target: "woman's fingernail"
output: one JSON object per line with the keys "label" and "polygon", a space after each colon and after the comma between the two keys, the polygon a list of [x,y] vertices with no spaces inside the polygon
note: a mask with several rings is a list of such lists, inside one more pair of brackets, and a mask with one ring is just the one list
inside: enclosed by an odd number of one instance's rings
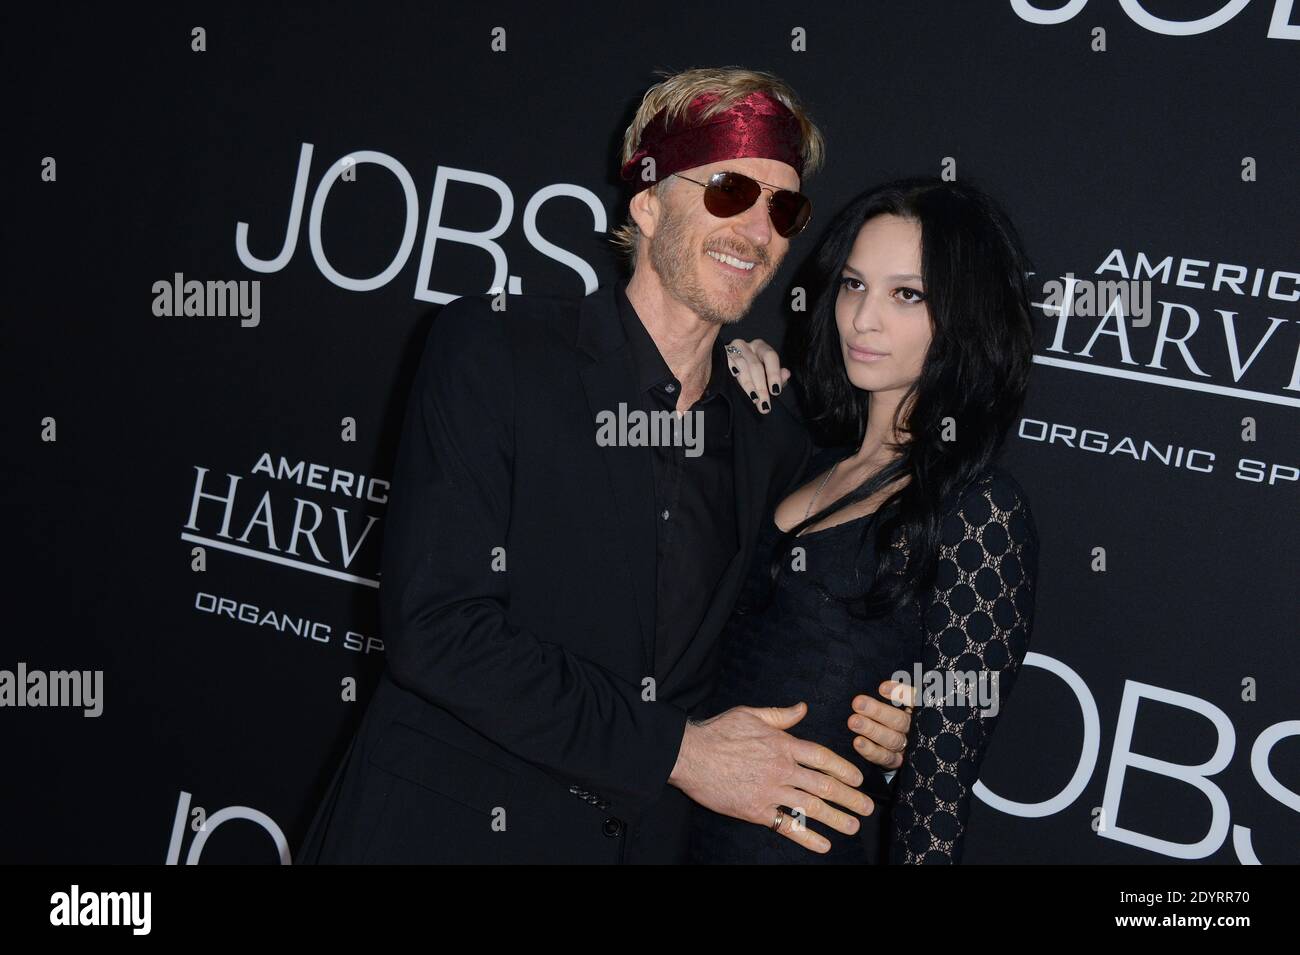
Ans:
{"label": "woman's fingernail", "polygon": [[749,393],[749,397],[753,400],[757,401],[758,399],[756,392],[752,391]]}
{"label": "woman's fingernail", "polygon": [[767,401],[763,401],[760,406],[762,411],[765,412],[769,410],[769,404]]}
{"label": "woman's fingernail", "polygon": [[730,369],[733,374],[738,374],[738,370],[736,367],[732,366]]}
{"label": "woman's fingernail", "polygon": [[774,383],[771,388],[771,393],[774,395],[779,395],[781,391],[781,385]]}

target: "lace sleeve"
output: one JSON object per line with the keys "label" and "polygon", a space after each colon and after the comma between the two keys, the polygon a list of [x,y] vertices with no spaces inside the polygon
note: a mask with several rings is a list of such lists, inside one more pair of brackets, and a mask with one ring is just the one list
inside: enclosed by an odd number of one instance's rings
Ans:
{"label": "lace sleeve", "polygon": [[921,664],[925,675],[936,673],[944,679],[944,689],[974,673],[974,693],[951,695],[916,707],[903,766],[899,769],[892,820],[891,862],[897,864],[960,863],[971,798],[983,755],[1025,654],[1031,629],[1037,564],[1037,534],[1024,492],[1008,475],[990,474],[973,484],[943,522],[935,583],[921,604],[923,636]]}

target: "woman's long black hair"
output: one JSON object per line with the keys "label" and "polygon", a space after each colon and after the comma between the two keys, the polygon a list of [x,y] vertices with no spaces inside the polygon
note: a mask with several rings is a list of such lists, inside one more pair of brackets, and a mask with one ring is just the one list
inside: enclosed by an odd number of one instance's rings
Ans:
{"label": "woman's long black hair", "polygon": [[898,406],[894,422],[900,436],[896,458],[861,485],[781,535],[772,555],[769,578],[775,585],[795,536],[807,527],[905,478],[904,485],[886,498],[870,523],[877,570],[866,592],[851,599],[863,601],[865,617],[900,608],[934,581],[944,506],[990,467],[1022,405],[1032,361],[1032,333],[1026,277],[1027,261],[1016,229],[995,201],[970,182],[947,182],[935,176],[895,180],[861,194],[835,218],[817,251],[815,301],[799,366],[807,420],[822,446],[859,448],[866,433],[870,395],[849,382],[834,311],[842,272],[861,227],[876,215],[891,214],[919,223],[921,234],[921,270],[933,337],[919,375]]}

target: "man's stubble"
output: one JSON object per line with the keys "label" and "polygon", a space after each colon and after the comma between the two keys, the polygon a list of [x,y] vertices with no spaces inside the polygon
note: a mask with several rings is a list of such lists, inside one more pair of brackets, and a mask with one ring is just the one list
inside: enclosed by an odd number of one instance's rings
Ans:
{"label": "man's stubble", "polygon": [[743,299],[719,302],[704,289],[697,280],[695,269],[697,258],[688,233],[686,217],[675,213],[670,202],[665,201],[659,227],[649,241],[649,260],[667,293],[690,309],[707,323],[720,325],[738,322],[747,314],[754,300],[775,274],[775,269],[767,269],[769,259],[765,250],[732,246],[716,243],[712,248],[757,262],[755,268],[763,268],[766,274],[755,283],[752,294]]}

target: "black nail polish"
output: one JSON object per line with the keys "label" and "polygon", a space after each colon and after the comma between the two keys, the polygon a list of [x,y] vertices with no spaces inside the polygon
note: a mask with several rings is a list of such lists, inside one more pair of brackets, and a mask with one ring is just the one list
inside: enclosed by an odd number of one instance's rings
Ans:
{"label": "black nail polish", "polygon": [[757,392],[752,391],[749,393],[749,397],[753,400],[757,401],[758,397],[756,393]]}
{"label": "black nail polish", "polygon": [[734,366],[730,369],[733,374],[738,374],[738,369]]}
{"label": "black nail polish", "polygon": [[761,410],[765,412],[769,410],[769,404],[766,400],[761,403]]}
{"label": "black nail polish", "polygon": [[774,383],[770,390],[773,395],[779,395],[781,391],[781,385]]}

